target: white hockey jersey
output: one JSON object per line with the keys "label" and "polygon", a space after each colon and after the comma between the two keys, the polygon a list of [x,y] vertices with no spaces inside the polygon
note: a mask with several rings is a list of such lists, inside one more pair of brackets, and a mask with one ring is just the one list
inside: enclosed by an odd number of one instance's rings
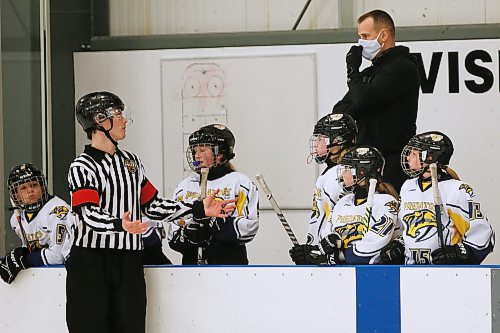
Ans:
{"label": "white hockey jersey", "polygon": [[[462,181],[451,179],[438,182],[440,195],[444,208],[441,215],[444,241],[448,246],[461,242],[469,246],[473,250],[475,257],[481,261],[491,251],[494,244],[494,232],[487,218],[483,212],[472,187]],[[399,222],[402,226],[405,249],[406,264],[431,264],[431,253],[438,248],[437,225],[434,204],[433,189],[430,181],[419,182],[417,177],[406,181],[401,188],[401,205],[399,215]]]}
{"label": "white hockey jersey", "polygon": [[375,264],[380,262],[380,250],[391,241],[397,222],[398,202],[392,195],[375,193],[373,203],[372,215],[367,227],[366,219],[367,213],[366,209],[367,203],[366,199],[356,205],[355,202],[355,195],[350,193],[340,199],[335,206],[327,223],[325,223],[320,232],[321,239],[334,232],[338,233],[341,237],[343,241],[344,252],[346,260],[345,264]]}
{"label": "white hockey jersey", "polygon": [[318,245],[319,241],[320,231],[323,225],[327,222],[334,207],[338,200],[344,195],[344,191],[342,187],[339,183],[337,174],[340,164],[332,167],[318,177],[315,185],[313,197],[313,205],[309,225],[307,239],[307,244],[314,245]]}
{"label": "white hockey jersey", "polygon": [[[258,193],[255,184],[245,175],[239,172],[234,171],[214,180],[207,180],[207,195],[218,189],[220,190],[216,197],[222,200],[236,199],[236,208],[231,215],[226,218],[226,223],[231,223],[234,230],[229,237],[236,237],[232,241],[243,243],[251,241],[255,236],[259,227],[258,204]],[[179,183],[174,193],[174,200],[191,203],[199,198],[201,193],[200,184],[200,174],[193,174]],[[169,223],[168,240],[172,240],[174,234],[179,228],[179,226],[190,223],[193,219],[182,219],[182,218]]]}
{"label": "white hockey jersey", "polygon": [[62,247],[67,239],[67,220],[70,213],[68,204],[64,201],[56,196],[54,196],[42,207],[35,217],[30,217],[28,213],[18,209],[15,210],[10,220],[11,226],[22,242],[22,246],[28,248],[32,252],[41,256],[36,260],[42,265],[55,265],[63,263]]}

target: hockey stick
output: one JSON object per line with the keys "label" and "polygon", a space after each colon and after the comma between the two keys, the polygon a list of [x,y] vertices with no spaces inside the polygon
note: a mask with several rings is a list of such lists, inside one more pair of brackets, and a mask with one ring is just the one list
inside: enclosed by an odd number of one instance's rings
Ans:
{"label": "hockey stick", "polygon": [[[200,182],[200,191],[201,191],[199,200],[202,201],[206,198],[207,186],[209,168],[203,167],[200,171],[200,175],[201,179]],[[200,265],[204,265],[208,263],[204,257],[204,250],[203,246],[199,246],[198,249],[198,255],[197,264]]]}
{"label": "hockey stick", "polygon": [[365,218],[365,224],[366,228],[365,233],[368,232],[369,228],[370,220],[372,217],[373,203],[375,191],[376,190],[377,180],[373,178],[369,179],[369,187],[368,191],[367,202]]}
{"label": "hockey stick", "polygon": [[431,175],[431,179],[433,191],[434,201],[435,212],[437,228],[439,247],[443,247],[445,244],[444,240],[442,226],[443,228],[441,210],[442,205],[442,201],[440,195],[438,184],[437,171],[437,163],[433,163],[429,165]]}
{"label": "hockey stick", "polygon": [[17,213],[18,217],[18,222],[21,232],[23,239],[29,252],[31,252],[31,248],[29,243],[27,237],[24,227],[22,225],[22,218],[20,210],[15,204],[11,197],[10,200],[10,201],[13,207],[11,209],[15,211]]}
{"label": "hockey stick", "polygon": [[279,219],[287,233],[290,239],[294,245],[300,245],[292,230],[276,201],[275,200],[271,191],[267,185],[262,174],[257,174],[256,178],[258,182],[261,186],[272,206]]}

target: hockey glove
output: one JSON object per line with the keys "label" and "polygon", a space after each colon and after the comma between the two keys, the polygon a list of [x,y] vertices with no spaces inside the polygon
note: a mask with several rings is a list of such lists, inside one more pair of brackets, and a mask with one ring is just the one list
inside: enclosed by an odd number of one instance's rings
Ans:
{"label": "hockey glove", "polygon": [[289,251],[290,256],[293,262],[297,265],[305,265],[312,264],[309,260],[311,256],[311,251],[315,250],[319,252],[319,247],[317,246],[310,245],[306,244],[302,244],[300,245],[294,245]]}
{"label": "hockey glove", "polygon": [[17,275],[20,271],[27,268],[28,266],[25,259],[26,256],[29,252],[27,248],[23,247],[20,247],[13,250],[9,253],[6,256],[2,261],[0,265],[0,276],[5,282],[9,284],[13,282]]}
{"label": "hockey glove", "polygon": [[350,49],[346,55],[346,59],[347,73],[349,77],[352,73],[356,73],[358,72],[362,62],[362,51],[363,47],[359,45],[353,45]]}
{"label": "hockey glove", "polygon": [[432,252],[431,256],[432,258],[432,263],[436,265],[462,265],[475,264],[475,261],[470,249],[462,243],[458,243],[454,245],[446,245]]}
{"label": "hockey glove", "polygon": [[191,243],[197,245],[201,245],[207,243],[211,239],[212,235],[212,230],[208,224],[203,224],[192,222],[185,226],[183,230],[183,235],[186,240]]}
{"label": "hockey glove", "polygon": [[341,264],[345,263],[345,257],[343,249],[343,243],[341,238],[338,233],[333,233],[328,235],[320,241],[320,248],[321,252],[327,256],[329,264]]}
{"label": "hockey glove", "polygon": [[380,252],[381,264],[390,265],[403,265],[405,262],[405,251],[404,242],[401,236],[389,242],[389,243],[382,248]]}

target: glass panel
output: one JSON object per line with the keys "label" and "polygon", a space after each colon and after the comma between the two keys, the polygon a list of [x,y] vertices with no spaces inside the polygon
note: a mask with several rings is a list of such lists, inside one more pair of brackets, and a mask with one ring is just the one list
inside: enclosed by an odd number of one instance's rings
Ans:
{"label": "glass panel", "polygon": [[[0,152],[3,156],[4,162],[4,178],[6,182],[10,169],[15,165],[27,162],[31,162],[42,168],[42,152],[41,83],[40,38],[40,2],[29,0],[0,0],[1,38],[1,61],[3,109],[3,145]],[[6,250],[19,246],[19,240],[10,227],[9,219],[12,212],[5,210]],[[5,185],[1,184],[4,189],[4,207],[10,207],[9,196]]]}

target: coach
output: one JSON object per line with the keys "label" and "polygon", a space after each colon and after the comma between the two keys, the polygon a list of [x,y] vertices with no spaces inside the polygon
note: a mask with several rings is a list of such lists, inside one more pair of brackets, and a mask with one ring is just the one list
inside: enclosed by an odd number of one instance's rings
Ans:
{"label": "coach", "polygon": [[[415,59],[410,53],[408,47],[395,45],[395,25],[390,15],[381,10],[374,10],[359,17],[358,22],[358,34],[360,38],[357,45],[352,46],[346,56],[348,92],[333,108],[332,113],[348,113],[356,120],[359,130],[358,143],[364,145],[371,145],[377,147],[383,154],[386,160],[383,180],[392,184],[398,192],[406,177],[402,170],[400,163],[401,152],[404,146],[416,132],[416,123],[420,83]],[[368,67],[360,72],[362,57],[372,62],[372,66]]]}

